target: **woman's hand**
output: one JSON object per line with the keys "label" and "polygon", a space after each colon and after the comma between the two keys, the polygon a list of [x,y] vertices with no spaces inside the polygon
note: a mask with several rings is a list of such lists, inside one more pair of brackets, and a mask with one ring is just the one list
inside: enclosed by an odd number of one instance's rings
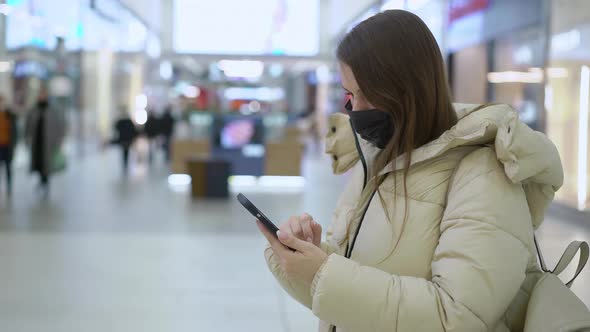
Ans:
{"label": "woman's hand", "polygon": [[279,226],[279,230],[284,233],[294,235],[296,238],[312,243],[318,247],[321,247],[321,243],[322,229],[321,225],[314,221],[312,217],[306,213],[301,216],[295,216],[291,217],[288,221]]}
{"label": "woman's hand", "polygon": [[258,227],[269,242],[274,252],[280,259],[280,266],[287,278],[301,281],[310,286],[316,274],[328,256],[321,248],[313,243],[302,240],[289,233],[284,232],[280,230],[277,233],[278,239],[259,222],[257,222]]}

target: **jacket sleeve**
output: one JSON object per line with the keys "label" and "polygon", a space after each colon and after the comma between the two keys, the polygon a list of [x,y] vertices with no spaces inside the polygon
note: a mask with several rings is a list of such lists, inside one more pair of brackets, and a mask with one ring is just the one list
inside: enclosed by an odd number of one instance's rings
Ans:
{"label": "jacket sleeve", "polygon": [[[269,244],[264,252],[266,261],[269,269],[282,287],[290,296],[303,305],[310,309],[312,308],[312,298],[309,286],[295,280],[289,280],[280,267],[280,259],[274,252],[272,248]],[[338,251],[330,242],[332,234],[331,228],[328,228],[326,235],[326,240],[321,242],[321,249],[329,255]]]}
{"label": "jacket sleeve", "polygon": [[[284,290],[293,298],[305,306],[311,309],[312,305],[312,298],[310,292],[310,287],[294,280],[289,280],[281,270],[279,258],[274,252],[272,248],[268,246],[265,251],[265,257],[269,268]],[[346,227],[346,212],[341,208],[336,209],[332,217],[332,222],[326,230],[326,238],[321,244],[321,249],[329,255],[340,251],[338,240],[343,235],[335,236],[335,228],[341,229]],[[340,197],[337,204],[339,207],[351,205],[351,201],[355,201],[360,193],[360,182],[362,182],[362,169],[358,169],[352,176]]]}
{"label": "jacket sleeve", "polygon": [[283,272],[280,265],[280,258],[275,254],[273,249],[268,245],[264,252],[267,264],[270,270],[281,286],[290,296],[303,305],[311,309],[312,300],[309,289],[309,286],[295,280],[290,280]]}
{"label": "jacket sleeve", "polygon": [[523,282],[529,257],[528,236],[532,236],[532,228],[525,196],[521,184],[513,184],[508,180],[491,149],[486,148],[475,151],[463,159],[450,183],[447,206],[440,224],[440,238],[431,263],[432,276],[430,280],[407,276],[393,275],[372,267],[364,266],[338,255],[332,254],[315,276],[311,290],[313,298],[312,309],[319,318],[346,330],[371,331],[491,331],[503,315]]}

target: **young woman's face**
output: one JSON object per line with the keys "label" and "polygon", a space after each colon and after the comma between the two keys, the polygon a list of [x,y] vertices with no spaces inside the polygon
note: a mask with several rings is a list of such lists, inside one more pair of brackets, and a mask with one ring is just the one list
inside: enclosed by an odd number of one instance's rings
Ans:
{"label": "young woman's face", "polygon": [[343,62],[339,62],[341,77],[342,85],[347,95],[349,95],[352,106],[352,111],[373,109],[375,108],[371,103],[366,100],[359,87],[352,71],[350,67]]}

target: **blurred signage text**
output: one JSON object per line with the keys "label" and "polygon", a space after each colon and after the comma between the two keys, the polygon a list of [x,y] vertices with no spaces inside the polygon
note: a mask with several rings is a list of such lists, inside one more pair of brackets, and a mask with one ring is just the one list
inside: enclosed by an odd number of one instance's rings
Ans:
{"label": "blurred signage text", "polygon": [[451,0],[449,4],[449,23],[451,24],[461,18],[476,12],[481,11],[487,8],[492,0]]}

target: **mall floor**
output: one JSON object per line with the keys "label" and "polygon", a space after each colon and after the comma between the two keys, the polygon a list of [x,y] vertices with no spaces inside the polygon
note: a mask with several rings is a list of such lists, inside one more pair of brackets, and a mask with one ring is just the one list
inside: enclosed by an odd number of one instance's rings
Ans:
{"label": "mall floor", "polygon": [[[34,192],[36,181],[21,170],[17,171],[14,197],[10,200],[0,193],[0,330],[15,332],[78,332],[247,331],[315,331],[317,322],[313,314],[289,298],[279,287],[267,270],[262,254],[265,243],[249,216],[234,199],[192,201],[185,187],[170,185],[160,159],[149,169],[139,163],[126,181],[121,177],[116,151],[109,150],[79,160],[71,158],[67,171],[54,179],[50,195],[46,200]],[[243,191],[273,219],[280,222],[292,214],[308,212],[324,225],[329,223],[331,211],[345,182],[344,178],[332,176],[328,158],[312,156],[305,161],[306,183],[304,187],[246,186],[231,188]],[[578,238],[590,240],[590,225],[559,211],[550,215],[538,233],[548,264],[553,265],[569,241]],[[572,289],[590,306],[590,268],[587,268]]]}

